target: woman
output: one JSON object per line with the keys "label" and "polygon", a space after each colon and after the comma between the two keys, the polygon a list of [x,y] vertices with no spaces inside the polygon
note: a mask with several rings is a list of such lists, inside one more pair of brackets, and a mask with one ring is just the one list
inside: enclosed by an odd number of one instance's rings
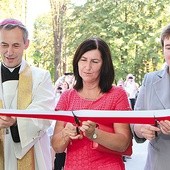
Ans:
{"label": "woman", "polygon": [[[107,44],[102,40],[98,38],[91,38],[93,39],[88,39],[81,43],[76,52],[74,56],[73,63],[73,70],[76,82],[73,89],[68,90],[62,94],[58,103],[55,110],[81,110],[85,109],[94,110],[130,110],[128,99],[125,91],[121,87],[112,86],[114,79],[114,68],[112,62],[111,53],[109,48]],[[79,170],[102,169],[108,170],[112,169],[119,170],[124,170],[125,168],[122,158],[122,155],[105,152],[101,152],[92,148],[93,141],[107,148],[118,152],[122,152],[126,150],[130,143],[132,139],[130,129],[128,124],[113,123],[107,126],[114,129],[114,133],[108,132],[97,128],[96,123],[89,120],[81,122],[82,126],[80,127],[81,133],[77,134],[76,130],[76,126],[70,123],[59,121],[57,121],[54,132],[52,140],[52,146],[56,152],[63,152],[67,147],[67,153],[65,165],[64,170]]]}

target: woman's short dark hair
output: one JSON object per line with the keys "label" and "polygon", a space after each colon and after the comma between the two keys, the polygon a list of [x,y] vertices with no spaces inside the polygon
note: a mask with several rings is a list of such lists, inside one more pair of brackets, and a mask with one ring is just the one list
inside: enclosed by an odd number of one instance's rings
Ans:
{"label": "woman's short dark hair", "polygon": [[74,90],[75,89],[78,91],[82,89],[83,88],[83,84],[82,79],[79,74],[78,67],[78,63],[83,54],[89,51],[97,49],[100,51],[102,60],[102,63],[100,75],[99,87],[101,88],[101,92],[107,92],[111,89],[113,81],[115,76],[114,67],[112,61],[111,52],[106,42],[99,38],[90,38],[81,43],[77,49],[74,55],[73,62],[73,71],[75,78],[76,82],[74,86]]}

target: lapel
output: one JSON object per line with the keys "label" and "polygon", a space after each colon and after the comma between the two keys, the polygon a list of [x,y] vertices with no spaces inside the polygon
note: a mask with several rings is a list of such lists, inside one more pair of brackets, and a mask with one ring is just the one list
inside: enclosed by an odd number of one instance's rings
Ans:
{"label": "lapel", "polygon": [[154,89],[157,96],[164,107],[165,109],[169,109],[170,107],[170,76],[167,71],[168,71],[168,67],[165,67],[167,68],[158,72],[157,73],[154,80],[152,81],[154,81],[153,84]]}

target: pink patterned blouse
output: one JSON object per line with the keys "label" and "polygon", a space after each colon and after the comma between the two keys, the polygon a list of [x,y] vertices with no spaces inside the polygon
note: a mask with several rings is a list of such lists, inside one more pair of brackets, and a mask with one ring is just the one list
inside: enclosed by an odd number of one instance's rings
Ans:
{"label": "pink patterned blouse", "polygon": [[[67,153],[65,165],[64,169],[67,170],[124,170],[125,168],[121,155],[117,155],[112,153],[101,152],[96,150],[92,148],[92,141],[85,137],[84,138],[80,140],[76,140],[72,141],[70,145],[67,148]],[[120,87],[113,86],[111,90],[109,92],[105,93],[98,99],[94,101],[88,100],[85,99],[80,97],[75,89],[72,89],[67,91],[62,94],[58,103],[56,107],[56,110],[81,110],[85,109],[100,110],[130,110],[130,107],[126,92]],[[113,123],[108,126],[113,127]]]}

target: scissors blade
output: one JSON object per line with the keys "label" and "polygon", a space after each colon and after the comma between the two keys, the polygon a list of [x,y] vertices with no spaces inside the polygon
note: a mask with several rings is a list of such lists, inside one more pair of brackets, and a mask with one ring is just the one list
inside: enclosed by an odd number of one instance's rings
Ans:
{"label": "scissors blade", "polygon": [[72,110],[72,114],[73,114],[76,125],[76,130],[77,134],[80,134],[79,125],[80,127],[80,121],[76,115],[75,115],[73,111]]}
{"label": "scissors blade", "polygon": [[80,122],[79,118],[75,115],[73,111],[72,112],[72,113],[74,117],[74,119],[77,125],[80,126],[81,125]]}

